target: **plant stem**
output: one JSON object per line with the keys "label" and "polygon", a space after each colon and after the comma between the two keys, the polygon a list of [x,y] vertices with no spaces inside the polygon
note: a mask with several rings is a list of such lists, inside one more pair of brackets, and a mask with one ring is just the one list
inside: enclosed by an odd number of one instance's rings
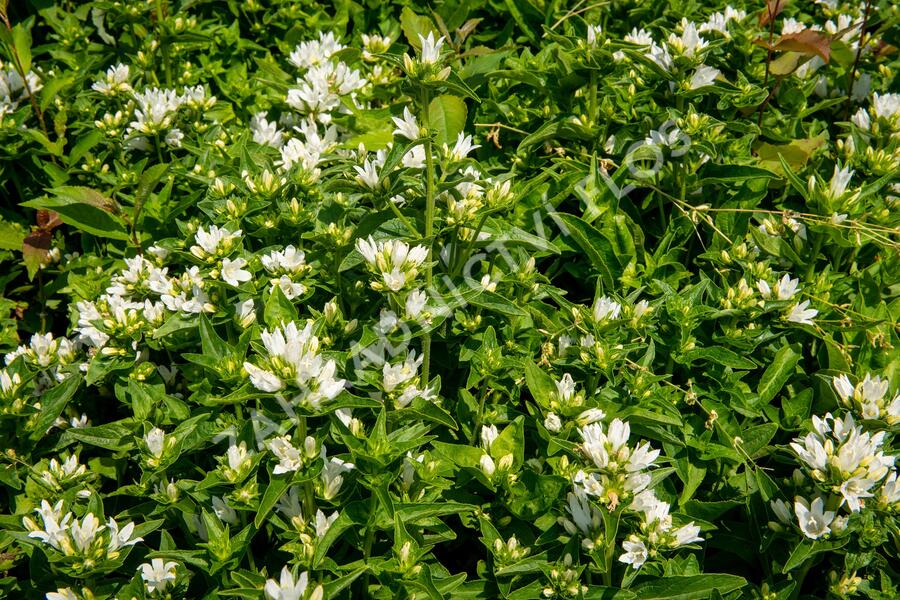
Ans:
{"label": "plant stem", "polygon": [[855,81],[859,63],[862,52],[865,45],[868,22],[871,10],[871,0],[866,0],[863,20],[860,31],[858,46],[854,61],[849,77],[847,91],[847,95],[845,107],[845,119],[849,114],[852,98],[853,88]]}
{"label": "plant stem", "polygon": [[[767,55],[764,82],[763,88],[767,88],[770,74],[770,69],[773,51],[772,49],[773,45],[775,24],[775,16],[778,14],[781,2],[778,0],[773,7],[768,1],[766,4],[769,22],[769,33],[767,49]],[[759,107],[758,126],[761,128],[764,111],[769,99],[769,98]]]}
{"label": "plant stem", "polygon": [[[42,130],[49,143],[49,133],[45,123],[43,112],[39,106],[28,81],[27,75],[22,64],[21,59],[14,43],[9,44],[9,45],[15,68],[18,74],[22,78],[24,88],[34,111],[38,118]],[[2,16],[3,21],[11,36],[12,36],[13,28],[5,10],[0,16]],[[55,163],[55,157],[51,157]]]}
{"label": "plant stem", "polygon": [[[428,264],[426,270],[426,288],[431,290],[433,279],[433,225],[435,204],[434,189],[434,164],[432,134],[428,112],[429,102],[429,94],[427,89],[422,91],[421,98],[423,121],[427,134],[424,144],[426,163],[426,205],[424,237],[428,246]],[[422,369],[422,380],[426,386],[429,381],[430,360],[431,352],[431,331],[424,335],[422,343],[423,358]]]}
{"label": "plant stem", "polygon": [[166,80],[167,87],[171,88],[172,82],[171,68],[168,42],[163,40],[161,34],[165,11],[164,10],[164,4],[165,0],[157,0],[156,4],[157,14],[157,34],[159,41],[163,59],[163,64]]}

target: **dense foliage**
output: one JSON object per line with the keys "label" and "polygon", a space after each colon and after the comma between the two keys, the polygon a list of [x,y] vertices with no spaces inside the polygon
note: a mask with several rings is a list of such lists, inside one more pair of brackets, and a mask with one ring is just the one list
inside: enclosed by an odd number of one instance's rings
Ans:
{"label": "dense foliage", "polygon": [[407,6],[405,1],[219,0],[0,2],[0,351],[0,595],[11,598],[491,598],[698,599],[897,598],[900,593],[900,494],[894,437],[900,426],[900,377],[898,370],[900,145],[898,5],[888,1],[769,2],[461,0]]}

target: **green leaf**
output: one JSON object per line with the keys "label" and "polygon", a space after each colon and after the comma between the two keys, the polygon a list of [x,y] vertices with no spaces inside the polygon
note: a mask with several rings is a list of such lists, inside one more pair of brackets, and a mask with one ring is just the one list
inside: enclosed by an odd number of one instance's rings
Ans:
{"label": "green leaf", "polygon": [[705,574],[703,575],[666,577],[645,582],[632,588],[636,600],[707,600],[715,590],[723,595],[739,589],[746,585],[746,581],[743,577],[727,574]]}
{"label": "green leaf", "polygon": [[0,250],[22,250],[23,245],[26,235],[22,227],[14,223],[4,221],[0,221]]}
{"label": "green leaf", "polygon": [[757,364],[729,349],[719,346],[695,349],[686,354],[684,357],[690,360],[703,359],[709,361],[734,369],[753,369],[757,368]]}
{"label": "green leaf", "polygon": [[133,447],[133,429],[122,424],[128,421],[121,421],[99,426],[67,429],[63,434],[63,440],[74,440],[109,450],[116,451],[126,450]]}
{"label": "green leaf", "polygon": [[168,170],[170,165],[167,163],[156,164],[146,169],[141,175],[139,180],[137,189],[134,196],[133,221],[136,222],[146,200],[158,182]]}
{"label": "green leaf", "polygon": [[12,28],[13,45],[18,56],[23,72],[27,73],[31,70],[32,54],[31,50],[32,42],[32,38],[30,30],[20,23]]}
{"label": "green leaf", "polygon": [[289,322],[298,320],[298,313],[297,309],[285,295],[279,286],[274,286],[265,304],[264,311],[264,319],[266,324],[270,327],[277,327]]}
{"label": "green leaf", "polygon": [[771,402],[787,381],[801,358],[801,355],[797,353],[789,346],[783,346],[776,354],[773,361],[765,371],[759,383],[757,392],[761,403],[766,404]]}
{"label": "green leaf", "polygon": [[751,179],[765,178],[766,179],[776,179],[780,176],[778,174],[763,168],[746,165],[720,164],[707,163],[698,171],[698,176],[701,184],[712,183],[732,183],[741,182]]}
{"label": "green leaf", "polygon": [[744,429],[739,437],[742,441],[741,446],[746,453],[753,459],[764,450],[780,428],[774,423],[766,423]]}
{"label": "green leaf", "polygon": [[819,541],[806,539],[802,539],[792,551],[781,572],[785,574],[801,565],[808,559],[817,554],[834,550],[842,547],[849,541],[849,537],[844,539],[833,541]]}
{"label": "green leaf", "polygon": [[405,6],[401,12],[400,21],[401,28],[407,40],[411,46],[417,50],[421,49],[421,43],[418,36],[427,37],[429,33],[437,34],[431,20],[426,17],[415,14],[408,6]]}
{"label": "green leaf", "polygon": [[556,384],[552,377],[546,373],[536,365],[529,361],[525,366],[525,378],[526,384],[532,396],[538,404],[546,408],[550,408],[550,401],[558,394]]}
{"label": "green leaf", "polygon": [[272,476],[261,500],[254,520],[254,525],[258,530],[265,521],[269,513],[277,503],[288,488],[290,477],[284,477]]}
{"label": "green leaf", "polygon": [[62,382],[40,396],[41,410],[33,425],[31,439],[36,440],[42,438],[60,415],[77,390],[83,380],[80,374],[75,374],[69,376]]}
{"label": "green leaf", "polygon": [[602,233],[578,217],[563,213],[554,213],[554,217],[564,225],[564,234],[570,236],[587,255],[591,263],[598,272],[606,289],[610,290],[615,288],[616,282],[621,274],[621,267],[615,253],[613,245]]}
{"label": "green leaf", "polygon": [[118,215],[119,209],[115,201],[90,188],[73,186],[65,186],[51,190],[54,196],[40,198],[22,203],[23,206],[39,209],[49,209],[58,213],[62,221],[95,236],[121,240],[129,239],[124,223]]}
{"label": "green leaf", "polygon": [[436,134],[435,143],[453,145],[457,137],[464,129],[467,116],[467,110],[465,102],[459,97],[445,94],[432,99],[428,107],[428,118],[430,126]]}

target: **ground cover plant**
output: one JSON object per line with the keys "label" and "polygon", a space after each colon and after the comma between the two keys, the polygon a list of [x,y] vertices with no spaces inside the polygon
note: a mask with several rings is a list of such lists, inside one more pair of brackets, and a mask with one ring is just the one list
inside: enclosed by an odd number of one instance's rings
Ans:
{"label": "ground cover plant", "polygon": [[900,134],[898,7],[893,2],[544,1],[454,0],[431,3],[290,0],[0,1],[0,450],[0,595],[14,599],[251,598],[759,599],[900,598],[900,494],[894,437],[900,424],[898,229]]}

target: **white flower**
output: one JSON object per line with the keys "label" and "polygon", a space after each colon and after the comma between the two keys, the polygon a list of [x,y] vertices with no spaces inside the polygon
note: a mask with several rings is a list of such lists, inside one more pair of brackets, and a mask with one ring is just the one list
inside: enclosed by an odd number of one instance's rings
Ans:
{"label": "white flower", "polygon": [[235,306],[235,314],[240,324],[245,328],[249,327],[256,321],[255,306],[253,299],[252,298],[238,303]]}
{"label": "white flower", "polygon": [[867,111],[863,108],[859,108],[855,114],[851,118],[851,122],[861,129],[868,132],[871,128],[871,120],[869,115]]}
{"label": "white flower", "polygon": [[602,27],[599,25],[588,25],[586,35],[587,44],[590,46],[597,46],[599,37],[602,33]]}
{"label": "white flower", "polygon": [[490,425],[483,425],[480,432],[481,444],[482,448],[489,452],[493,443],[500,436],[496,425],[492,424]]}
{"label": "white flower", "polygon": [[900,504],[900,479],[898,479],[898,471],[892,471],[885,480],[881,488],[878,500],[881,505],[889,507]]}
{"label": "white flower", "polygon": [[392,117],[392,120],[397,127],[393,132],[394,135],[399,135],[410,140],[415,140],[420,137],[418,124],[415,115],[413,115],[408,107],[404,107],[403,115],[402,118],[398,117]]}
{"label": "white flower", "polygon": [[292,445],[289,437],[285,436],[280,436],[271,441],[267,444],[271,452],[280,460],[273,470],[274,475],[297,471],[303,467],[303,458],[299,449]]}
{"label": "white flower", "polygon": [[223,522],[234,525],[238,524],[238,517],[236,511],[231,507],[227,503],[223,498],[216,496],[212,496],[212,504],[213,510],[217,517]]}
{"label": "white flower", "polygon": [[786,273],[775,285],[774,289],[775,295],[778,300],[788,300],[792,298],[798,290],[799,278],[793,279]]}
{"label": "white flower", "polygon": [[291,53],[289,57],[289,61],[299,68],[304,69],[321,64],[329,59],[334,54],[345,48],[335,37],[334,32],[319,32],[319,40],[313,40],[301,42]]}
{"label": "white flower", "polygon": [[247,465],[252,455],[247,450],[246,442],[242,442],[239,444],[231,443],[226,453],[226,457],[229,468],[234,471],[240,471]]}
{"label": "white flower", "polygon": [[852,512],[859,512],[863,503],[861,499],[875,496],[871,489],[876,482],[872,479],[865,478],[858,476],[854,476],[844,481],[841,485],[839,489],[842,496],[841,507],[845,503]]}
{"label": "white flower", "polygon": [[238,258],[233,261],[227,258],[222,258],[221,278],[230,285],[236,287],[242,282],[249,281],[252,277],[250,272],[241,268],[247,265],[247,261],[242,258]]}
{"label": "white flower", "polygon": [[487,454],[483,454],[480,459],[480,467],[483,473],[489,478],[493,475],[496,469],[495,464],[492,458]]}
{"label": "white flower", "polygon": [[812,320],[819,312],[815,309],[809,309],[808,307],[810,303],[809,299],[797,304],[794,304],[786,316],[788,321],[800,324],[810,325],[814,324]]}
{"label": "white flower", "polygon": [[381,276],[381,281],[375,281],[371,283],[372,288],[380,291],[384,290],[399,291],[413,283],[418,273],[418,269],[428,257],[428,248],[421,245],[411,247],[406,243],[400,240],[384,240],[376,242],[370,235],[367,239],[359,238],[356,243],[356,248],[367,264],[368,269],[374,274]]}
{"label": "white flower", "polygon": [[109,541],[107,549],[108,554],[127,546],[132,546],[143,540],[143,537],[132,538],[135,527],[134,523],[130,522],[120,529],[118,525],[114,519],[110,518],[106,526],[109,533]]}
{"label": "white flower", "polygon": [[152,594],[158,591],[163,593],[170,583],[176,580],[176,562],[165,562],[160,558],[155,558],[149,563],[140,564],[141,576],[147,587],[148,593]]}
{"label": "white flower", "polygon": [[78,600],[78,598],[71,588],[58,588],[56,592],[49,592],[45,595],[46,600]]}
{"label": "white flower", "polygon": [[210,255],[215,255],[222,248],[226,249],[230,248],[234,241],[240,238],[242,230],[231,231],[225,228],[220,228],[215,225],[210,225],[207,230],[200,226],[195,235],[196,245],[192,246],[190,250],[192,254],[198,258],[203,259]]}
{"label": "white flower", "polygon": [[281,572],[279,582],[272,579],[267,580],[265,586],[265,596],[271,600],[301,600],[305,592],[308,585],[308,573],[303,571],[295,581],[294,577],[286,565]]}
{"label": "white flower", "polygon": [[546,417],[544,421],[544,427],[549,431],[553,433],[558,433],[562,426],[559,416],[551,412]]}
{"label": "white flower", "polygon": [[307,288],[303,283],[295,282],[287,275],[282,275],[280,278],[271,280],[271,287],[272,291],[276,287],[280,288],[282,292],[288,300],[292,300],[306,293]]}
{"label": "white flower", "polygon": [[900,115],[900,94],[892,93],[880,95],[877,92],[873,95],[872,106],[873,113],[879,118],[890,120],[896,116]]}
{"label": "white flower", "polygon": [[696,70],[691,79],[689,86],[691,90],[694,90],[711,85],[721,74],[720,70],[705,65],[701,65]]}
{"label": "white flower", "polygon": [[427,294],[419,290],[413,290],[408,295],[405,303],[406,315],[408,319],[417,319],[422,312],[427,302]]}
{"label": "white flower", "polygon": [[594,320],[598,322],[609,319],[618,319],[621,309],[621,304],[611,299],[606,296],[602,296],[596,300],[593,306],[592,312]]}
{"label": "white flower", "polygon": [[836,164],[834,168],[833,176],[830,181],[829,190],[830,197],[836,199],[842,197],[844,194],[854,173],[855,172],[848,167],[841,168]]}
{"label": "white flower", "polygon": [[623,542],[622,546],[625,551],[618,559],[620,562],[631,565],[633,569],[639,569],[646,561],[648,557],[648,550],[643,541],[632,535],[628,539]]}
{"label": "white flower", "polygon": [[868,372],[860,385],[860,396],[863,401],[872,402],[878,402],[884,397],[888,390],[889,384],[889,380],[883,380],[878,376],[872,377]]}
{"label": "white flower", "polygon": [[795,499],[794,510],[797,516],[799,526],[803,533],[809,538],[814,540],[827,535],[831,532],[830,526],[835,516],[835,511],[824,511],[824,499],[818,496],[811,504],[805,499],[799,496]]}
{"label": "white flower", "polygon": [[452,149],[449,149],[445,143],[444,148],[445,152],[452,161],[459,161],[465,158],[470,152],[482,146],[473,143],[473,137],[460,132]]}
{"label": "white flower", "polygon": [[277,127],[277,123],[268,121],[266,113],[261,112],[256,114],[251,118],[250,125],[253,141],[262,145],[267,145],[280,150],[284,144],[284,132]]}
{"label": "white flower", "polygon": [[276,392],[284,388],[285,385],[278,376],[271,372],[263,369],[249,362],[243,362],[243,369],[247,372],[253,386],[262,391],[267,392]]}
{"label": "white flower", "polygon": [[391,392],[410,381],[418,375],[418,368],[422,363],[424,356],[420,355],[417,359],[415,351],[411,351],[403,361],[395,365],[389,363],[385,363],[382,368],[383,380],[382,386],[386,392]]}
{"label": "white flower", "polygon": [[780,522],[784,524],[789,524],[791,520],[791,512],[790,505],[786,502],[780,499],[775,499],[770,502],[770,505],[773,511]]}
{"label": "white flower", "polygon": [[69,532],[76,549],[81,553],[85,553],[93,543],[97,535],[105,529],[105,526],[101,525],[99,519],[91,513],[85,515],[80,523],[75,519],[69,528]]}
{"label": "white flower", "polygon": [[676,547],[702,541],[704,539],[699,535],[700,531],[700,527],[695,525],[693,521],[673,531],[674,540],[674,544]]}
{"label": "white flower", "polygon": [[357,181],[372,190],[377,189],[379,182],[378,165],[377,161],[371,161],[367,158],[362,167],[358,166],[353,167],[357,174]]}
{"label": "white flower", "polygon": [[433,32],[429,32],[426,38],[419,34],[418,35],[421,47],[419,57],[420,63],[428,65],[436,63],[440,60],[441,49],[444,42],[444,37],[442,36],[435,40]]}
{"label": "white flower", "polygon": [[560,380],[554,382],[557,390],[558,398],[564,403],[568,403],[575,395],[576,385],[571,375],[567,373],[565,373]]}
{"label": "white flower", "polygon": [[131,91],[131,87],[128,82],[130,72],[128,66],[121,63],[107,68],[105,79],[96,82],[92,85],[92,89],[104,95],[114,95],[118,92],[123,91]]}
{"label": "white flower", "polygon": [[144,440],[151,454],[157,458],[161,458],[165,447],[165,432],[161,429],[155,427],[144,436]]}
{"label": "white flower", "polygon": [[344,461],[335,457],[327,458],[325,445],[321,449],[321,457],[323,461],[323,467],[321,473],[321,478],[324,486],[323,495],[326,500],[331,500],[338,494],[342,486],[343,480],[342,474],[354,469],[356,465]]}

